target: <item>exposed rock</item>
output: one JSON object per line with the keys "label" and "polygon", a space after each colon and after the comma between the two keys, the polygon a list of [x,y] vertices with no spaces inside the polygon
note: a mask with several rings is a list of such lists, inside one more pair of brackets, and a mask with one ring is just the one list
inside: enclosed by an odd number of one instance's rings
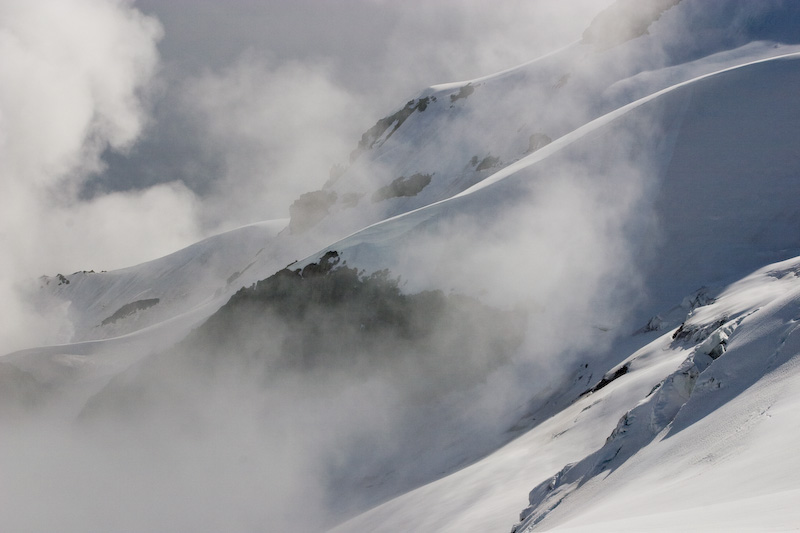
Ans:
{"label": "exposed rock", "polygon": [[211,318],[177,346],[148,360],[113,379],[103,392],[90,401],[81,418],[87,419],[105,413],[115,417],[120,413],[159,413],[164,400],[171,406],[182,391],[163,378],[165,369],[204,383],[235,368],[256,381],[281,379],[294,371],[304,375],[311,371],[357,370],[363,375],[392,368],[391,379],[413,386],[419,393],[432,398],[451,390],[475,386],[494,368],[507,361],[523,340],[526,321],[525,313],[495,309],[469,297],[435,291],[405,294],[400,291],[399,282],[386,269],[366,275],[345,265],[336,251],[329,251],[317,262],[295,270],[284,269],[248,288],[241,289]]}
{"label": "exposed rock", "polygon": [[629,367],[629,363],[620,367],[615,370],[608,373],[593,387],[583,392],[580,396],[586,395],[590,393],[596,392],[603,388],[615,380],[624,375],[628,373]]}
{"label": "exposed rock", "polygon": [[124,305],[109,317],[103,320],[101,324],[103,326],[113,323],[137,312],[151,307],[159,303],[160,299],[158,298],[154,298],[150,299],[145,299],[132,302]]}
{"label": "exposed rock", "polygon": [[666,328],[666,324],[665,320],[659,315],[656,315],[649,320],[646,325],[641,328],[634,333],[634,335],[642,334],[656,331],[660,331]]}
{"label": "exposed rock", "polygon": [[468,84],[460,88],[459,92],[450,95],[451,104],[460,99],[465,99],[473,93],[475,89],[469,82]]}
{"label": "exposed rock", "polygon": [[567,74],[562,75],[555,83],[553,86],[554,89],[560,89],[564,87],[567,83],[571,77],[570,73],[565,73]]}
{"label": "exposed rock", "polygon": [[687,309],[691,312],[700,307],[714,303],[716,300],[709,292],[708,287],[702,287],[690,296],[687,296],[682,302],[681,306]]}
{"label": "exposed rock", "polygon": [[672,336],[673,341],[670,345],[674,346],[679,343],[685,342],[696,343],[702,342],[706,339],[716,330],[728,321],[728,317],[724,316],[709,324],[701,325],[689,325],[682,323]]}
{"label": "exposed rock", "polygon": [[416,100],[412,100],[406,103],[404,107],[395,113],[379,120],[376,124],[363,134],[358,146],[350,155],[350,163],[354,162],[364,151],[383,144],[405,121],[415,111],[424,112],[431,101],[435,101],[435,97],[426,97]]}
{"label": "exposed rock", "polygon": [[545,134],[541,133],[535,133],[530,136],[529,141],[529,146],[526,153],[531,153],[536,151],[551,143],[552,139]]}
{"label": "exposed rock", "polygon": [[499,158],[494,156],[488,155],[477,165],[476,170],[478,171],[487,170],[492,168],[498,166],[500,162]]}
{"label": "exposed rock", "polygon": [[289,226],[291,233],[296,234],[306,231],[315,225],[327,215],[331,206],[336,202],[337,194],[332,191],[319,190],[303,194],[296,200],[292,204],[289,209],[290,213],[290,221]]}
{"label": "exposed rock", "polygon": [[402,176],[394,180],[388,185],[377,190],[372,197],[372,202],[376,202],[390,198],[415,196],[427,186],[431,183],[432,175],[427,174],[416,173],[407,178]]}
{"label": "exposed rock", "polygon": [[255,262],[250,262],[245,268],[240,271],[235,272],[228,277],[226,281],[226,285],[229,285],[233,283],[243,274],[255,264]]}
{"label": "exposed rock", "polygon": [[[323,276],[328,274],[340,263],[340,257],[337,251],[328,251],[320,258],[319,263],[310,263],[303,268],[300,274],[301,278],[310,279],[308,278]],[[263,281],[258,283],[268,282],[269,278]]]}

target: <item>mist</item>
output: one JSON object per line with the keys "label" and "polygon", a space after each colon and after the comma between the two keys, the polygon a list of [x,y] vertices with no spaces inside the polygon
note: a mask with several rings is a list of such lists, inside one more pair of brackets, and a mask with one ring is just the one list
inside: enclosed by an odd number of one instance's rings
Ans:
{"label": "mist", "polygon": [[[349,159],[363,132],[432,85],[476,78],[526,62],[577,41],[596,13],[611,2],[395,3],[381,1],[236,3],[75,0],[25,5],[0,3],[0,58],[5,64],[1,104],[3,223],[0,295],[8,301],[0,338],[3,354],[70,336],[69,303],[48,308],[44,316],[17,295],[16,283],[46,273],[116,269],[165,255],[208,235],[260,220],[286,218],[295,199],[332,183],[332,166],[347,166],[351,183],[366,186],[363,214],[341,209],[317,228],[330,254],[308,258],[244,289],[176,346],[144,350],[133,342],[83,355],[48,351],[66,373],[44,380],[31,361],[19,379],[23,406],[3,414],[14,434],[0,443],[3,529],[62,530],[276,531],[325,529],[384,500],[469,464],[513,436],[508,431],[527,411],[532,398],[544,397],[615,340],[642,294],[640,271],[651,249],[635,246],[653,226],[648,195],[657,179],[657,158],[670,150],[652,116],[633,117],[524,170],[506,185],[457,198],[452,205],[473,205],[472,217],[453,211],[411,213],[422,221],[389,246],[367,242],[360,248],[341,239],[351,231],[407,210],[413,198],[371,200],[383,184],[402,177],[388,159]],[[596,105],[568,88],[555,96],[549,89],[505,95],[492,107],[451,123],[453,135],[432,139],[426,151],[394,139],[401,148],[420,152],[401,172],[443,179],[437,153],[455,152],[474,182],[493,173],[492,157],[506,165],[526,156],[535,133],[555,139],[612,107],[612,97]],[[601,87],[610,76],[600,66],[584,69],[585,80]],[[488,101],[496,96],[478,86],[469,98]],[[510,118],[537,124],[522,135]],[[443,92],[436,106],[457,104]],[[558,65],[551,71],[557,83],[563,76]]]}
{"label": "mist", "polygon": [[[477,76],[515,65],[578,39],[583,28],[604,2],[586,2],[556,9],[554,2],[510,3],[488,7],[479,2],[429,5],[354,1],[333,6],[325,2],[242,2],[224,8],[213,2],[132,2],[77,0],[73,2],[43,2],[28,6],[11,1],[2,3],[4,82],[2,101],[4,227],[3,240],[2,291],[7,301],[16,301],[11,285],[40,275],[89,270],[112,270],[158,257],[214,233],[256,221],[287,217],[289,204],[302,193],[322,187],[333,165],[345,162],[354,142],[372,123],[427,85]],[[19,302],[1,329],[5,353],[31,344],[41,328],[24,325],[36,318]]]}
{"label": "mist", "polygon": [[[387,115],[428,85],[472,78],[514,66],[577,40],[588,21],[607,2],[587,1],[556,8],[554,2],[508,2],[489,7],[480,2],[404,3],[356,0],[334,4],[318,1],[294,2],[242,2],[234,9],[211,2],[136,3],[145,12],[157,17],[165,26],[165,37],[160,43],[164,68],[162,93],[152,130],[129,158],[111,158],[109,171],[91,179],[83,193],[90,196],[97,191],[134,188],[169,179],[180,180],[202,199],[201,227],[206,234],[253,221],[288,216],[288,206],[302,193],[322,187],[335,164],[344,164],[357,139],[381,116]],[[174,151],[163,150],[164,144],[180,147]]]}

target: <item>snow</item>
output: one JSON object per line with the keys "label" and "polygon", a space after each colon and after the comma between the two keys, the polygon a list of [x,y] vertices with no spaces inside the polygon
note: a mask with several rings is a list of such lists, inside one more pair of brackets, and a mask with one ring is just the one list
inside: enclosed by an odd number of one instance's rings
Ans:
{"label": "snow", "polygon": [[[264,269],[258,269],[259,260],[264,261],[261,253],[286,225],[287,220],[274,220],[249,225],[212,237],[169,255],[140,265],[110,272],[78,272],[65,276],[69,284],[60,284],[47,279],[37,280],[44,290],[40,292],[38,306],[45,307],[53,305],[53,301],[66,300],[70,302],[71,335],[62,341],[75,342],[115,337],[155,324],[190,311],[212,299],[217,299],[244,285],[248,279],[259,279],[264,276]],[[126,304],[149,298],[159,298],[159,303],[127,320],[120,320],[105,326],[101,323]],[[252,262],[258,271],[254,278],[248,268]],[[273,263],[266,266],[267,273],[281,266]],[[240,279],[233,279],[236,274],[244,277]]]}
{"label": "snow", "polygon": [[[797,46],[774,47],[768,43],[754,43],[670,68],[636,74],[621,81],[613,80],[608,84],[608,105],[619,106],[583,124],[529,155],[507,154],[512,160],[490,176],[476,176],[478,183],[463,180],[465,162],[474,155],[485,153],[484,139],[476,133],[463,134],[476,128],[472,125],[477,119],[479,128],[487,115],[500,117],[491,122],[509,118],[508,139],[521,136],[513,127],[516,101],[504,105],[498,96],[522,80],[539,84],[536,68],[547,72],[563,62],[581,64],[579,43],[531,63],[479,80],[482,85],[463,103],[477,102],[484,110],[448,117],[449,94],[464,84],[437,86],[421,94],[438,97],[425,112],[414,112],[384,146],[363,156],[371,161],[359,161],[336,182],[335,189],[342,193],[354,186],[355,190],[376,189],[401,175],[424,172],[433,173],[432,183],[417,196],[382,202],[374,206],[363,206],[368,200],[362,199],[357,209],[334,210],[313,242],[302,243],[279,233],[286,225],[286,220],[257,224],[229,232],[157,261],[111,273],[75,274],[66,277],[72,282],[67,286],[50,285],[47,290],[70,301],[70,334],[61,336],[61,342],[106,338],[121,335],[188,311],[207,300],[253,282],[324,245],[325,239],[339,249],[359,247],[362,259],[368,245],[377,235],[398,234],[438,215],[432,211],[448,211],[455,200],[478,192],[508,178],[524,180],[534,167],[545,167],[536,174],[549,172],[548,162],[573,144],[585,144],[592,132],[613,128],[619,118],[667,94],[737,69],[749,69],[760,63],[798,57]],[[160,298],[161,303],[131,319],[104,327],[97,327],[122,306],[144,298]],[[780,120],[770,114],[759,121],[775,128],[780,122],[788,125],[772,136],[790,140],[795,132],[793,114]],[[372,159],[383,169],[395,169],[383,183],[352,181],[374,166]],[[622,85],[650,92],[634,101],[625,101],[618,94],[631,95],[637,91],[617,89]],[[764,105],[756,109],[752,100],[747,103],[755,117],[764,116],[772,100],[764,97]],[[255,269],[227,288],[224,280],[246,270],[251,263]],[[772,153],[755,160],[753,173],[761,172]],[[724,203],[725,190],[719,187],[713,209]],[[361,229],[374,223],[395,225],[394,229],[366,229]],[[731,226],[723,213],[715,224],[718,229]],[[687,153],[680,160],[696,162],[699,154]],[[387,262],[386,254],[378,253],[374,266]],[[741,159],[731,159],[731,163],[741,175]],[[40,307],[53,306],[53,299],[45,298]],[[681,245],[688,249],[698,246],[683,239]],[[678,224],[666,224],[671,231],[680,231]],[[361,259],[367,269],[373,266],[372,260]],[[352,231],[351,240],[335,242]],[[582,120],[595,112],[589,109],[589,115],[580,114],[575,120]],[[488,151],[499,155],[505,149],[498,147]],[[732,125],[721,129],[733,133],[737,129]],[[756,118],[749,122],[757,135]],[[504,203],[507,199],[501,195],[494,203]],[[703,108],[710,104],[697,102],[694,107]],[[671,204],[665,210],[682,212]],[[397,216],[413,217],[399,223]],[[675,136],[679,123],[670,126]],[[720,144],[729,141],[719,133]],[[776,87],[790,84],[776,80]],[[689,130],[678,133],[689,137]]]}
{"label": "snow", "polygon": [[[673,343],[671,330],[626,359],[632,370],[599,391],[583,397],[495,453],[468,468],[395,499],[337,527],[332,531],[474,531],[503,530],[511,525],[508,518],[523,508],[518,495],[536,479],[547,480],[557,469],[554,465],[574,464],[604,444],[604,439],[619,440],[621,435],[640,429],[657,433],[652,439],[633,438],[634,455],[604,473],[564,486],[570,493],[541,524],[558,531],[671,531],[680,523],[681,530],[708,531],[786,530],[797,527],[800,514],[790,503],[798,493],[795,474],[800,466],[794,443],[800,435],[800,423],[795,415],[800,399],[796,372],[800,354],[800,279],[790,273],[783,281],[769,275],[782,268],[800,266],[800,258],[764,268],[730,287],[715,303],[698,309],[704,321],[714,320],[736,310],[738,315],[748,317],[731,334],[728,351],[698,374],[694,392],[682,378],[689,368],[680,362],[703,348],[704,341],[694,346]],[[725,394],[716,410],[699,409],[721,390]],[[669,375],[660,392],[646,399],[663,375]],[[783,353],[781,362],[774,357],[776,342]],[[653,403],[652,415],[642,416]],[[626,417],[625,409],[638,404]],[[753,350],[754,342],[763,347]]]}
{"label": "snow", "polygon": [[[678,294],[687,294],[700,286],[732,282],[738,276],[765,263],[787,257],[800,250],[800,242],[790,228],[796,216],[793,198],[800,187],[790,171],[776,169],[765,186],[762,177],[772,165],[784,169],[796,167],[796,153],[790,140],[799,135],[796,96],[788,94],[781,88],[794,83],[799,55],[794,53],[773,58],[749,61],[672,86],[601,117],[503,169],[460,194],[378,222],[330,246],[351,262],[369,270],[387,267],[412,280],[413,271],[403,271],[403,262],[409,251],[400,244],[421,227],[439,225],[463,212],[493,212],[495,217],[510,211],[522,185],[549,179],[570,159],[594,160],[609,152],[627,158],[617,139],[635,122],[649,121],[655,124],[639,138],[659,159],[651,173],[660,176],[644,201],[653,210],[662,235],[643,238],[640,256],[648,255],[647,245],[659,237],[658,261],[640,266],[647,272],[646,284],[652,295],[652,314],[663,309],[663,304]],[[317,259],[316,254],[300,261],[299,267]],[[709,138],[708,130],[725,130]],[[712,116],[702,110],[717,109]],[[779,99],[784,105],[774,106]]]}
{"label": "snow", "polygon": [[713,500],[687,507],[674,506],[672,511],[651,513],[641,515],[636,511],[631,512],[631,516],[624,518],[595,519],[582,525],[561,527],[552,530],[567,533],[609,532],[634,533],[644,531],[655,532],[673,532],[678,526],[681,531],[694,532],[702,532],[717,531],[721,532],[784,531],[796,530],[800,521],[800,514],[797,509],[796,504],[800,491],[796,490],[778,491],[763,495],[746,497],[730,501],[719,502]]}
{"label": "snow", "polygon": [[[770,274],[774,266],[759,271],[732,286],[720,296],[718,302],[701,308],[705,321],[726,318],[733,309],[739,318],[737,327],[728,329],[727,349],[718,359],[694,366],[694,373],[688,374],[690,357],[673,377],[692,376],[692,387],[683,380],[672,401],[663,402],[658,395],[672,382],[670,377],[649,402],[643,402],[630,413],[627,432],[633,432],[646,421],[647,403],[654,403],[655,413],[666,417],[667,424],[660,423],[652,429],[659,433],[650,443],[635,443],[630,459],[611,466],[605,476],[593,476],[582,481],[582,487],[563,499],[541,522],[543,527],[581,523],[580,513],[592,515],[591,523],[596,526],[598,521],[610,520],[608,532],[617,526],[650,528],[663,512],[709,504],[702,518],[702,526],[719,528],[731,523],[730,511],[737,501],[795,490],[794,473],[800,465],[792,449],[800,424],[785,411],[798,403],[796,371],[800,349],[797,321],[800,316],[800,284],[794,275],[775,280]],[[724,335],[722,326],[694,349],[694,360]],[[773,527],[797,527],[797,514],[790,513],[772,521]],[[612,522],[622,516],[639,515],[634,525]],[[764,294],[772,292],[774,298],[764,303]],[[779,420],[773,420],[776,406],[781,414]],[[605,446],[617,447],[613,437]],[[741,508],[733,516],[742,516]]]}
{"label": "snow", "polygon": [[[387,532],[402,529],[410,531],[507,531],[526,502],[524,498],[530,488],[531,480],[547,478],[564,464],[576,461],[603,443],[632,399],[644,397],[663,373],[674,369],[680,357],[661,357],[662,344],[657,344],[637,353],[640,369],[630,373],[597,392],[576,401],[506,446],[470,467],[386,503],[332,530],[338,533],[361,531]],[[418,509],[436,509],[422,514]]]}
{"label": "snow", "polygon": [[[591,524],[595,531],[642,530],[665,530],[675,524],[663,521],[680,513],[682,521],[697,530],[790,530],[800,526],[800,515],[795,507],[787,505],[792,496],[797,497],[795,473],[798,467],[795,444],[798,434],[796,380],[796,361],[792,361],[789,367],[767,374],[748,388],[751,378],[737,384],[737,374],[730,375],[727,385],[738,393],[726,404],[718,408],[712,416],[699,419],[675,435],[655,443],[606,479],[602,495],[585,508],[589,520],[578,517],[567,521],[555,531],[573,531],[572,526]],[[618,521],[619,516],[631,516],[627,520]],[[749,354],[753,359],[763,354]]]}
{"label": "snow", "polygon": [[[395,132],[393,125],[329,187],[340,200],[309,234],[292,235],[283,219],[233,229],[157,260],[111,272],[74,274],[42,279],[30,297],[40,308],[66,307],[66,322],[52,325],[60,342],[5,355],[1,360],[62,394],[47,413],[68,424],[96,392],[131,365],[176,344],[227,302],[235,292],[287,266],[299,269],[335,249],[349,266],[370,272],[386,268],[404,280],[404,290],[436,289],[466,293],[507,308],[522,303],[536,310],[516,365],[552,347],[557,356],[540,361],[544,384],[487,375],[486,391],[528,401],[496,417],[519,421],[494,433],[440,450],[407,450],[418,484],[393,492],[386,471],[368,472],[375,491],[390,499],[367,504],[325,528],[336,532],[449,531],[580,531],[781,531],[800,528],[797,442],[800,428],[800,237],[798,231],[800,104],[800,46],[756,40],[729,48],[712,41],[707,54],[677,50],[678,62],[646,55],[657,48],[673,12],[640,39],[600,52],[579,42],[519,67],[469,81],[475,92],[451,102],[466,82],[433,86],[417,95],[431,99],[424,111],[415,110]],[[417,195],[371,203],[373,191],[419,172],[433,177]],[[437,421],[433,409],[419,409],[429,424],[458,435],[457,420]],[[469,161],[497,156],[499,171],[478,171]],[[112,322],[106,320],[125,305],[157,302]],[[5,489],[0,516],[26,495]],[[528,139],[537,133],[554,141],[528,154]],[[2,469],[24,480],[24,468],[7,462]],[[362,195],[354,208],[341,201],[348,192]],[[465,407],[464,413],[493,412],[482,404]],[[38,450],[45,465],[57,462],[46,450]],[[185,462],[189,478],[208,483]]]}

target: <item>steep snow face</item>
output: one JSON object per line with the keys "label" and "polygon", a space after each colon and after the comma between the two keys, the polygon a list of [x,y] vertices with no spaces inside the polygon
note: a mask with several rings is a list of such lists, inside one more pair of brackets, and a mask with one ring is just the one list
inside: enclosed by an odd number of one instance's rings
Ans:
{"label": "steep snow face", "polygon": [[800,260],[794,259],[763,268],[722,292],[715,303],[699,308],[672,336],[671,350],[691,349],[687,358],[676,371],[657,384],[654,391],[623,416],[602,447],[579,462],[570,465],[529,493],[531,505],[521,514],[522,522],[516,531],[530,531],[564,525],[566,530],[620,531],[655,530],[666,527],[663,514],[710,505],[701,517],[695,512],[692,527],[698,531],[711,526],[734,530],[769,527],[786,528],[796,526],[800,514],[785,507],[786,497],[798,490],[793,474],[800,465],[793,448],[800,426],[790,410],[797,406],[798,363],[800,356]]}
{"label": "steep snow face", "polygon": [[404,530],[459,531],[507,530],[519,508],[511,510],[527,480],[540,480],[513,531],[672,531],[679,516],[688,531],[705,531],[719,527],[726,530],[785,529],[797,524],[797,510],[787,504],[797,492],[795,444],[800,427],[792,411],[798,405],[797,368],[800,355],[800,258],[767,266],[722,290],[715,301],[688,312],[680,328],[671,329],[621,361],[616,368],[627,368],[627,372],[608,372],[618,376],[592,393],[579,376],[554,415],[540,418],[537,426],[476,464],[388,502],[333,529],[338,532],[361,531],[386,532]]}

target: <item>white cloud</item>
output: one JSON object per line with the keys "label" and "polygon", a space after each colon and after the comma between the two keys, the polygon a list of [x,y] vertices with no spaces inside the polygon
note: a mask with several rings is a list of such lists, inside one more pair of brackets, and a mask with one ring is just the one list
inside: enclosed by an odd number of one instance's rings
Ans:
{"label": "white cloud", "polygon": [[[80,184],[93,171],[100,169],[99,155],[108,147],[123,151],[136,141],[147,120],[146,92],[158,68],[157,40],[161,37],[161,25],[122,2],[110,0],[57,0],[33,2],[0,1],[0,142],[0,275],[4,281],[0,288],[4,301],[12,301],[12,282],[46,273],[51,269],[110,268],[155,257],[197,237],[192,225],[194,204],[191,195],[182,187],[165,185],[143,194],[118,194],[85,202],[76,197]],[[3,352],[20,345],[25,336],[21,306],[6,307],[0,339]]]}
{"label": "white cloud", "polygon": [[[354,1],[339,4],[266,2],[241,9],[206,2],[154,4],[149,11],[166,20],[166,31],[155,17],[146,16],[125,0],[44,0],[37,2],[0,1],[0,202],[1,276],[8,283],[56,271],[115,268],[160,256],[212,232],[261,219],[285,215],[293,198],[326,182],[330,165],[345,160],[364,129],[425,85],[506,68],[578,37],[582,27],[609,0],[583,0],[568,6],[548,0],[487,5],[483,2],[405,3]],[[88,178],[104,170],[100,156],[107,148],[126,153],[143,135],[165,127],[159,120],[183,124],[156,138],[167,145],[156,156],[177,159],[142,171],[146,184],[124,183],[109,187],[126,191],[84,199],[79,195]],[[148,190],[152,183],[188,182],[178,169],[197,169],[197,161],[180,160],[198,154],[214,154],[202,163],[220,163],[221,175],[206,171],[204,196],[198,198],[184,186],[164,185]],[[197,44],[196,29],[185,24],[185,9],[194,9],[210,47],[232,42],[223,58],[239,58],[234,64],[206,65]],[[148,117],[151,92],[160,68],[166,68],[158,83],[165,83],[180,111]],[[184,130],[195,145],[172,156],[168,145]],[[167,33],[168,64],[160,65],[157,43]],[[192,55],[200,68],[185,70],[181,62]],[[130,160],[142,164],[153,154],[146,151]],[[131,165],[125,180],[135,180],[137,165]],[[7,326],[0,339],[10,337]]]}
{"label": "white cloud", "polygon": [[223,163],[224,175],[212,185],[212,194],[205,199],[204,223],[212,228],[288,216],[288,207],[301,193],[320,188],[327,179],[332,164],[345,159],[360,134],[359,128],[364,119],[355,97],[332,82],[328,67],[322,64],[304,64],[293,62],[275,66],[269,61],[247,56],[218,73],[208,72],[184,82],[184,104],[186,113],[194,116],[205,152],[216,153]]}

